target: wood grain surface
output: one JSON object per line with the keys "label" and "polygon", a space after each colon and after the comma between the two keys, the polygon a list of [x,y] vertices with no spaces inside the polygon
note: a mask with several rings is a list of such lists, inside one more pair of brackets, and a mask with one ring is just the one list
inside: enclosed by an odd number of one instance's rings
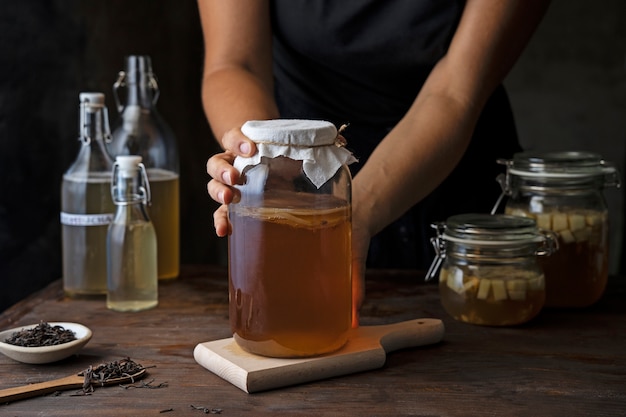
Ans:
{"label": "wood grain surface", "polygon": [[103,300],[76,300],[65,298],[59,281],[12,307],[0,316],[0,330],[45,320],[79,322],[93,329],[93,338],[80,354],[57,363],[45,365],[25,365],[0,355],[0,389],[63,377],[95,365],[128,356],[148,368],[149,375],[133,387],[103,387],[86,396],[70,391],[0,405],[0,416],[142,416],[167,415],[194,416],[212,412],[227,416],[523,416],[624,416],[626,407],[626,282],[623,277],[612,277],[605,297],[594,307],[583,310],[545,310],[532,322],[520,327],[496,328],[467,325],[450,319],[441,307],[436,286],[424,283],[419,272],[373,271],[367,276],[367,298],[362,310],[362,323],[370,326],[426,317],[441,318],[447,330],[441,344],[390,352],[383,368],[254,394],[247,394],[196,363],[192,351],[198,343],[230,337],[226,270],[205,266],[183,268],[182,278],[160,284],[159,307],[139,313],[119,313],[107,310]]}

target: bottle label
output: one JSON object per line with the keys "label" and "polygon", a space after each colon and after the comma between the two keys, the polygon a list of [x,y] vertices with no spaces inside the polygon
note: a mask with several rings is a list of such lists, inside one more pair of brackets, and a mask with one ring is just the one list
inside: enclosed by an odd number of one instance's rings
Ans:
{"label": "bottle label", "polygon": [[61,212],[60,217],[61,224],[65,225],[76,226],[96,226],[107,225],[112,222],[113,217],[113,213],[91,214],[76,214]]}

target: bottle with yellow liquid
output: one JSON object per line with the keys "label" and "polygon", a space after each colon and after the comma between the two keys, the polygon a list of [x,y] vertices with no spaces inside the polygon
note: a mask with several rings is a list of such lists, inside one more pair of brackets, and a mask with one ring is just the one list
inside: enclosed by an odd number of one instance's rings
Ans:
{"label": "bottle with yellow liquid", "polygon": [[175,279],[179,274],[180,257],[179,214],[179,158],[176,140],[170,128],[160,115],[156,108],[156,103],[159,97],[159,90],[155,76],[152,71],[151,57],[131,55],[126,58],[125,70],[120,72],[118,78],[113,87],[114,95],[120,116],[113,127],[112,139],[108,149],[113,156],[124,155],[137,155],[142,157],[152,189],[152,204],[150,208],[150,214],[158,239],[158,279]]}
{"label": "bottle with yellow liquid", "polygon": [[82,144],[77,158],[63,176],[61,191],[62,203],[60,219],[62,228],[63,284],[65,293],[72,297],[81,296],[103,296],[107,291],[106,272],[106,232],[114,211],[114,206],[110,196],[111,172],[113,162],[105,147],[105,141],[110,140],[110,132],[104,94],[97,92],[82,92],[80,96],[80,112],[79,139]]}
{"label": "bottle with yellow liquid", "polygon": [[145,169],[139,156],[117,156],[113,171],[113,181],[111,191],[112,198],[116,206],[115,216],[108,228],[107,241],[107,269],[108,281],[107,308],[118,311],[139,311],[155,307],[158,303],[157,252],[157,240],[154,228],[148,215],[147,206],[150,201],[150,188]]}

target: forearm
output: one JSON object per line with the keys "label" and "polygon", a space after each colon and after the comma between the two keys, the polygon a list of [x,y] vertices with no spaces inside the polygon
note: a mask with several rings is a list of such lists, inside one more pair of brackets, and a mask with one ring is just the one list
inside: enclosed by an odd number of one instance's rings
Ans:
{"label": "forearm", "polygon": [[468,146],[477,120],[486,101],[514,64],[547,8],[548,0],[468,0],[460,23],[446,56],[435,66],[413,104],[404,117],[379,145],[355,179],[353,197],[355,222],[361,222],[371,235],[376,234],[436,188],[452,171],[460,160]]}
{"label": "forearm", "polygon": [[477,111],[468,109],[464,104],[442,95],[431,95],[417,100],[407,114],[384,139],[376,149],[354,180],[353,192],[354,212],[355,219],[364,221],[371,236],[376,234],[435,189],[455,167],[468,146],[477,116]]}
{"label": "forearm", "polygon": [[247,120],[275,118],[279,116],[273,97],[273,85],[270,20],[269,15],[269,4],[267,0],[198,0],[199,12],[202,24],[205,48],[204,71],[202,87],[202,99],[205,112],[215,137],[220,142],[227,131],[238,128]]}
{"label": "forearm", "polygon": [[280,117],[270,87],[264,84],[258,77],[242,68],[233,67],[221,69],[205,73],[202,89],[202,99],[205,112],[215,138],[220,141],[226,131],[241,126],[246,120],[260,120]]}

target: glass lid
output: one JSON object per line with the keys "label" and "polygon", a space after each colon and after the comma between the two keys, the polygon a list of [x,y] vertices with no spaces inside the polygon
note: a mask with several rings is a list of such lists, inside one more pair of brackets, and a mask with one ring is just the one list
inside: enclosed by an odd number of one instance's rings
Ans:
{"label": "glass lid", "polygon": [[519,243],[525,241],[537,241],[542,239],[534,219],[523,217],[500,214],[488,214],[470,213],[451,216],[447,219],[443,235],[443,239],[455,241],[473,241],[477,243],[494,243],[501,244],[506,242],[515,243]]}
{"label": "glass lid", "polygon": [[510,164],[510,173],[525,176],[538,176],[567,178],[603,175],[607,173],[607,169],[614,169],[607,166],[600,155],[592,152],[580,151],[554,151],[550,152],[524,152],[515,154]]}

